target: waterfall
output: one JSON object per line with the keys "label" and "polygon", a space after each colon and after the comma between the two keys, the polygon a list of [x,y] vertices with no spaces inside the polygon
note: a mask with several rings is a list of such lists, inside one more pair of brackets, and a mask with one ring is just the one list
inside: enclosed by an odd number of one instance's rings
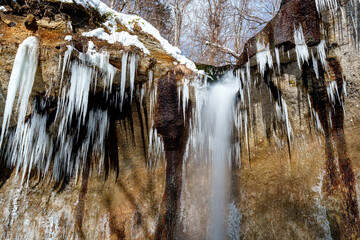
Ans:
{"label": "waterfall", "polygon": [[[210,178],[209,194],[210,198],[208,202],[209,206],[209,213],[207,239],[225,239],[227,234],[226,225],[227,210],[229,205],[230,176],[230,172],[233,156],[233,147],[232,140],[235,115],[235,105],[239,88],[239,82],[231,70],[220,79],[218,83],[209,86],[206,82],[195,86],[196,104],[196,108],[192,125],[190,129],[190,136],[188,146],[184,157],[198,162],[201,161],[208,166]],[[187,94],[186,89],[183,94]]]}
{"label": "waterfall", "polygon": [[221,83],[214,85],[211,89],[209,95],[209,101],[207,107],[208,120],[205,124],[208,129],[209,135],[209,146],[212,152],[211,155],[211,164],[212,168],[211,177],[211,220],[210,239],[224,239],[225,232],[224,225],[228,191],[229,187],[229,167],[231,164],[231,135],[233,127],[232,114],[235,101],[235,95],[238,90],[236,87],[236,80],[230,73],[221,78]]}

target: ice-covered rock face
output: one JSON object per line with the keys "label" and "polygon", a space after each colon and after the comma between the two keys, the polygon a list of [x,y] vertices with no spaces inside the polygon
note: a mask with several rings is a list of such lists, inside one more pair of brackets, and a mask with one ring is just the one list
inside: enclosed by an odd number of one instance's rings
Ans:
{"label": "ice-covered rock face", "polygon": [[[157,97],[157,85],[159,78],[174,68],[176,61],[173,55],[181,58],[179,62],[190,63],[175,50],[169,53],[170,45],[140,33],[135,35],[126,31],[111,34],[104,41],[74,23],[63,20],[57,16],[51,23],[37,18],[38,31],[34,34],[22,24],[26,16],[15,16],[10,14],[1,17],[0,25],[0,84],[1,145],[0,178],[0,193],[9,196],[0,198],[2,204],[0,238],[25,237],[25,231],[36,229],[30,233],[33,238],[74,238],[81,235],[82,230],[87,235],[99,238],[109,238],[118,233],[143,237],[153,235],[156,228],[161,199],[164,191],[164,160],[164,145],[154,123],[156,117]],[[104,188],[106,194],[96,193],[93,202],[84,199],[88,188],[104,182],[104,178],[110,178],[111,184]],[[43,182],[46,189],[40,194],[31,191],[35,175]],[[50,209],[51,213],[45,211],[37,214],[30,210],[40,202]],[[115,183],[120,175],[124,176],[129,175],[132,180],[127,179],[124,188]],[[65,191],[62,199],[57,190]],[[124,205],[119,212],[119,200]],[[24,232],[16,231],[20,225]],[[126,192],[131,188],[131,197]],[[83,14],[76,6],[79,15]],[[52,198],[51,203],[45,199]],[[26,38],[32,34],[37,36]]]}
{"label": "ice-covered rock face", "polygon": [[[213,92],[211,102],[214,112],[206,110],[208,84],[201,84],[201,79],[172,79],[170,85],[166,77],[160,86],[158,78],[173,67],[175,58],[164,50],[162,45],[139,34],[137,38],[151,54],[144,54],[140,47],[120,45],[122,41],[102,40],[95,36],[81,36],[93,29],[78,29],[78,34],[72,32],[71,23],[62,20],[50,25],[47,21],[38,21],[37,37],[26,38],[32,33],[21,24],[25,17],[5,15],[0,22],[0,118],[5,116],[2,145],[8,145],[6,156],[0,155],[0,236],[5,239],[20,238],[59,238],[74,239],[80,237],[99,239],[150,239],[159,234],[162,218],[168,213],[178,216],[167,222],[181,227],[167,227],[176,231],[178,239],[209,238],[211,213],[219,225],[213,231],[231,239],[267,238],[272,239],[330,239],[334,236],[356,233],[350,222],[343,222],[336,206],[349,206],[357,210],[355,189],[359,189],[358,136],[359,68],[358,54],[350,43],[335,44],[332,39],[316,38],[316,44],[309,42],[309,29],[290,21],[290,27],[280,31],[277,37],[286,35],[294,45],[294,49],[274,48],[268,38],[258,38],[254,44],[253,58],[247,56],[244,66],[231,73],[236,84],[225,91],[221,88]],[[207,158],[212,159],[212,153],[224,153],[224,144],[228,150],[224,155],[234,157],[230,160],[232,168],[226,176],[231,183],[227,194],[211,196]],[[198,130],[207,127],[219,138],[205,141]],[[347,185],[335,185],[343,180],[344,173],[354,173]],[[227,108],[235,91],[236,100],[231,111]],[[214,213],[221,208],[223,212],[222,218],[216,218]],[[217,202],[227,202],[226,206],[215,208]],[[30,93],[24,89],[25,85],[32,85]],[[201,148],[205,154],[193,157]],[[164,152],[171,148],[170,158]],[[292,15],[290,10],[281,16]],[[273,27],[286,26],[287,22]],[[183,162],[182,150],[186,154]],[[87,1],[91,4],[100,2]]]}

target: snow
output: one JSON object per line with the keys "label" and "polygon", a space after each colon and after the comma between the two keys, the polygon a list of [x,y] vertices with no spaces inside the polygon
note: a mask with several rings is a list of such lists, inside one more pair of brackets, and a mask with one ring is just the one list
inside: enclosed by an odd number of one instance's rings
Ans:
{"label": "snow", "polygon": [[118,41],[121,45],[126,46],[134,46],[138,48],[143,52],[146,54],[150,54],[150,51],[145,47],[143,43],[139,41],[138,37],[135,35],[131,35],[127,32],[124,31],[120,32],[115,32],[111,34],[106,33],[104,29],[105,28],[98,28],[88,32],[86,32],[82,33],[82,36],[89,37],[95,37],[99,39],[104,40],[112,44]]}
{"label": "snow", "polygon": [[69,41],[71,41],[72,40],[72,36],[71,35],[67,35],[64,40]]}
{"label": "snow", "polygon": [[[138,16],[134,15],[130,15],[122,13],[117,12],[113,10],[104,3],[99,0],[59,0],[60,2],[73,3],[79,4],[87,8],[93,8],[98,10],[100,14],[107,14],[109,17],[104,24],[111,32],[110,36],[114,34],[114,38],[110,38],[115,41],[119,41],[119,39],[126,41],[132,41],[135,39],[128,36],[132,36],[123,32],[117,32],[117,23],[119,22],[123,25],[128,28],[132,32],[136,23],[142,30],[144,32],[151,35],[160,42],[161,46],[165,51],[176,59],[179,63],[184,65],[193,71],[198,72],[196,68],[195,63],[185,57],[181,53],[180,49],[171,45],[168,41],[161,36],[159,31],[148,22]],[[99,37],[107,38],[106,32],[102,29],[94,29],[97,31],[92,34],[88,33],[90,36],[99,34]]]}
{"label": "snow", "polygon": [[7,11],[5,7],[4,6],[0,6],[0,12],[3,11],[1,12],[6,12]]}

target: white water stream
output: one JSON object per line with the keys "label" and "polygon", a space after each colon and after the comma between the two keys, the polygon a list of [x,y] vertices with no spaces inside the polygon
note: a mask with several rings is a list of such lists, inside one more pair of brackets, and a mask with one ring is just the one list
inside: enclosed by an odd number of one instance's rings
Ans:
{"label": "white water stream", "polygon": [[228,74],[221,79],[221,83],[214,85],[211,89],[209,95],[209,101],[207,107],[208,111],[206,113],[208,121],[205,122],[206,128],[208,128],[209,138],[209,148],[211,152],[211,164],[212,168],[211,175],[211,226],[209,239],[224,239],[225,233],[225,214],[227,207],[227,196],[229,188],[229,172],[231,164],[231,146],[232,148],[231,138],[233,126],[233,116],[232,112],[234,111],[235,95],[238,91],[238,88],[236,84],[236,78]]}
{"label": "white water stream", "polygon": [[195,86],[196,104],[196,116],[192,123],[189,142],[185,155],[185,159],[193,159],[202,165],[207,163],[209,172],[209,190],[210,198],[208,202],[209,208],[207,239],[226,239],[227,231],[226,223],[227,221],[227,210],[229,206],[230,174],[231,165],[233,160],[233,150],[232,137],[234,125],[235,110],[237,93],[239,92],[239,81],[234,75],[232,71],[228,71],[216,84],[209,86],[207,84]]}

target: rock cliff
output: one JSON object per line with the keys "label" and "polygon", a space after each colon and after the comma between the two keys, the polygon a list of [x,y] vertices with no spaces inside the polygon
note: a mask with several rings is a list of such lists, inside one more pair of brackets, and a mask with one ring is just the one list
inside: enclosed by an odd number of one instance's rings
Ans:
{"label": "rock cliff", "polygon": [[[0,121],[8,124],[2,125],[0,169],[0,236],[6,239],[202,239],[208,238],[210,186],[208,164],[196,158],[196,145],[200,115],[202,111],[202,91],[208,87],[191,62],[184,58],[141,18],[119,14],[106,9],[104,5],[95,1],[80,1],[40,1],[12,2],[0,9]],[[360,63],[358,55],[359,7],[357,1],[339,1],[289,0],[283,2],[279,13],[264,29],[247,43],[234,71],[240,85],[234,120],[231,155],[233,162],[229,179],[231,187],[227,194],[226,233],[229,239],[357,239],[360,235],[359,222],[359,206],[360,153],[358,143],[360,117],[359,113]]]}

